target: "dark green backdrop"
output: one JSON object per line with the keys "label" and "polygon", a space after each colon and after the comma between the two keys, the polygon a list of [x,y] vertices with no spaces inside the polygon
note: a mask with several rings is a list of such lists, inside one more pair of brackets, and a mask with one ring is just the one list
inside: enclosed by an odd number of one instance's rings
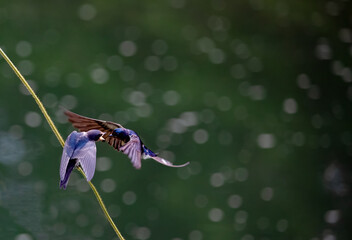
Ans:
{"label": "dark green backdrop", "polygon": [[[204,240],[209,239],[259,240],[280,239],[351,239],[351,166],[352,56],[351,1],[280,1],[272,0],[228,1],[175,0],[159,1],[0,1],[0,45],[35,89],[65,139],[73,129],[60,111],[60,105],[84,115],[118,122],[140,133],[146,145],[178,165],[190,160],[190,166],[180,169],[168,168],[150,160],[143,161],[142,170],[135,170],[126,156],[101,143],[97,144],[97,170],[93,179],[116,223],[126,239]],[[75,171],[66,191],[59,190],[59,163],[62,150],[36,105],[4,60],[0,58],[0,238],[21,240],[44,239],[117,239],[84,179]]]}

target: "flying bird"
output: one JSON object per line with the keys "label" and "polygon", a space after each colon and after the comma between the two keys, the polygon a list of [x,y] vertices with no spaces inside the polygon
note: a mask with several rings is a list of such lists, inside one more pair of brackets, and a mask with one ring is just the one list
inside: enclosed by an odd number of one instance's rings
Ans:
{"label": "flying bird", "polygon": [[145,146],[140,138],[137,133],[132,130],[125,128],[120,124],[109,121],[107,121],[90,118],[65,110],[64,113],[68,118],[68,119],[73,125],[73,126],[81,131],[88,131],[92,129],[96,129],[101,131],[105,133],[103,137],[107,143],[117,150],[123,153],[129,157],[131,161],[133,166],[137,169],[141,169],[141,160],[150,158],[164,165],[171,167],[183,167],[189,164],[189,162],[181,165],[174,165],[170,162],[160,157],[155,153]]}
{"label": "flying bird", "polygon": [[96,148],[95,141],[102,141],[105,139],[101,136],[105,134],[98,130],[90,130],[86,132],[81,132],[73,131],[66,139],[61,160],[60,167],[60,188],[66,189],[70,175],[75,166],[81,166],[86,176],[87,181],[91,181],[94,175],[96,163]]}

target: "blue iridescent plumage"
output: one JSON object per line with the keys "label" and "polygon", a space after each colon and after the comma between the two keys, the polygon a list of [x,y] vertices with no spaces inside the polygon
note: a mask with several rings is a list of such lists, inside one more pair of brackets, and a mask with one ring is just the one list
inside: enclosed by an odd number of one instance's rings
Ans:
{"label": "blue iridescent plumage", "polygon": [[141,166],[141,160],[144,159],[150,158],[164,165],[171,167],[181,167],[185,166],[189,164],[189,162],[181,165],[174,165],[170,162],[158,156],[148,148],[144,145],[137,133],[132,130],[125,128],[121,125],[117,123],[85,117],[72,112],[66,110],[64,115],[68,116],[68,120],[77,128],[81,131],[88,131],[92,129],[96,129],[101,131],[105,133],[103,136],[107,143],[114,147],[117,150],[125,154],[130,158],[132,163],[135,168],[139,169]]}
{"label": "blue iridescent plumage", "polygon": [[96,161],[96,150],[95,141],[104,140],[102,136],[104,133],[98,130],[91,130],[87,132],[78,132],[74,131],[67,137],[64,148],[61,160],[60,167],[60,188],[66,189],[70,175],[72,171],[76,166],[80,165],[86,175],[88,182],[93,178],[95,169]]}

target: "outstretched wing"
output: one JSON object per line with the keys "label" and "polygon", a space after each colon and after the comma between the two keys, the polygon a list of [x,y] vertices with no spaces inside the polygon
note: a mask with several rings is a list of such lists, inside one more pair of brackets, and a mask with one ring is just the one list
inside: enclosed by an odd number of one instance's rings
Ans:
{"label": "outstretched wing", "polygon": [[88,141],[83,147],[75,151],[72,158],[78,159],[78,161],[82,168],[86,176],[87,180],[87,181],[91,181],[94,175],[96,164],[96,147],[95,142],[91,141]]}
{"label": "outstretched wing", "polygon": [[105,138],[105,142],[106,142],[114,148],[119,151],[120,151],[120,147],[125,143],[120,139],[118,138],[113,136],[109,136],[105,137],[104,136],[107,134],[103,134],[105,135],[103,136]]}
{"label": "outstretched wing", "polygon": [[105,135],[110,135],[113,131],[114,129],[118,128],[122,128],[122,125],[113,122],[96,119],[85,117],[67,110],[65,110],[64,113],[68,118],[68,119],[72,124],[73,126],[81,131],[85,131],[86,132],[93,129],[96,129],[106,133]]}
{"label": "outstretched wing", "polygon": [[72,124],[73,126],[81,131],[85,131],[85,132],[90,130],[95,129],[99,130],[105,133],[102,137],[106,140],[106,142],[116,149],[117,150],[119,150],[119,146],[121,146],[121,140],[115,137],[109,137],[112,133],[114,129],[118,128],[122,128],[122,125],[113,122],[96,119],[85,117],[67,110],[65,110],[64,113],[68,118],[68,119]]}
{"label": "outstretched wing", "polygon": [[66,170],[69,160],[73,158],[72,157],[76,143],[78,136],[79,138],[80,133],[73,131],[67,138],[65,142],[65,143],[61,159],[60,168],[60,179],[62,180],[65,178]]}
{"label": "outstretched wing", "polygon": [[119,148],[119,151],[123,152],[125,154],[130,158],[133,165],[136,169],[140,169],[141,167],[141,158],[142,154],[141,151],[141,142],[138,136],[136,135],[131,135],[130,137],[130,141],[129,141],[124,145]]}

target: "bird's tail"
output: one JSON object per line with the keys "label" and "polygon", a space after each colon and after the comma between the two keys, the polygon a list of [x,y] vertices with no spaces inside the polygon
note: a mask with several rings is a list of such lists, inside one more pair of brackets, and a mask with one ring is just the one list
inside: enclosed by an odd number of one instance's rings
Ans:
{"label": "bird's tail", "polygon": [[157,154],[153,152],[144,145],[142,145],[143,151],[143,157],[144,159],[149,158],[156,157],[157,155]]}
{"label": "bird's tail", "polygon": [[66,189],[68,182],[70,176],[72,171],[74,168],[77,162],[77,159],[70,159],[67,166],[65,175],[64,179],[60,180],[60,189]]}
{"label": "bird's tail", "polygon": [[143,149],[143,159],[151,158],[152,159],[166,166],[171,167],[183,167],[188,165],[189,163],[188,161],[187,163],[180,165],[175,165],[169,161],[165,159],[158,156],[157,155],[157,154],[153,152],[149,149],[143,145],[142,147]]}

